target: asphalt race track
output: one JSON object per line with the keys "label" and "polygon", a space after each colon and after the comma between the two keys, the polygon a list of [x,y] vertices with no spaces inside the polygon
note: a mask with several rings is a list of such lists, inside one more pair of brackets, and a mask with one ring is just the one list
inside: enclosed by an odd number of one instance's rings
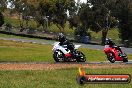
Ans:
{"label": "asphalt race track", "polygon": [[128,62],[117,61],[114,63],[109,62],[109,61],[95,62],[26,62],[22,61],[24,62],[16,61],[0,61],[0,64],[3,63],[7,64],[10,63],[14,64],[12,63],[16,64],[14,63],[27,64],[132,64],[132,60],[128,60]]}

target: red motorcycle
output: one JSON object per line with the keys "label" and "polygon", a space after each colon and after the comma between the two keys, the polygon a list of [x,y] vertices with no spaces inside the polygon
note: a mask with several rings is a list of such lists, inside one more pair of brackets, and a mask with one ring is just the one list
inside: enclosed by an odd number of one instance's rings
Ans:
{"label": "red motorcycle", "polygon": [[122,52],[124,51],[121,50],[121,47],[117,46],[109,47],[109,45],[105,45],[104,51],[107,56],[108,60],[112,63],[116,62],[114,61],[119,61],[128,62],[128,59],[126,54]]}

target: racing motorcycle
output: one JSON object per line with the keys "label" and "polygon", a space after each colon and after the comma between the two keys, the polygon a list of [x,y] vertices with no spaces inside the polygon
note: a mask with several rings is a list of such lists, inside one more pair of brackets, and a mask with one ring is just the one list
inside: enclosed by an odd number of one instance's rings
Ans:
{"label": "racing motorcycle", "polygon": [[108,46],[110,45],[105,45],[104,51],[107,56],[107,59],[112,63],[116,62],[114,61],[119,61],[128,62],[128,58],[126,54],[121,50],[121,47],[114,45],[116,46],[110,47]]}
{"label": "racing motorcycle", "polygon": [[[77,50],[81,45],[74,45],[74,49],[72,51],[69,49],[68,49],[67,45],[62,45],[61,47],[59,42],[56,42],[52,45],[54,45],[52,50],[53,52],[53,57],[56,62],[85,62],[86,60],[86,59],[85,55],[81,52]],[[68,56],[67,58],[65,53],[70,54],[69,57]]]}

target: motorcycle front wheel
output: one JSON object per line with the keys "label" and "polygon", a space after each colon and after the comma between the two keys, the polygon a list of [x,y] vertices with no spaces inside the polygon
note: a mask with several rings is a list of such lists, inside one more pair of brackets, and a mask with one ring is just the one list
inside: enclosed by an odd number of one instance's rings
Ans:
{"label": "motorcycle front wheel", "polygon": [[56,62],[64,62],[65,58],[65,57],[62,51],[58,50],[57,50],[53,53],[53,57]]}
{"label": "motorcycle front wheel", "polygon": [[85,56],[82,52],[78,51],[77,52],[78,56],[76,60],[78,61],[76,62],[85,62],[86,61],[86,57]]}
{"label": "motorcycle front wheel", "polygon": [[123,62],[128,62],[128,58],[126,54],[124,52],[123,58]]}

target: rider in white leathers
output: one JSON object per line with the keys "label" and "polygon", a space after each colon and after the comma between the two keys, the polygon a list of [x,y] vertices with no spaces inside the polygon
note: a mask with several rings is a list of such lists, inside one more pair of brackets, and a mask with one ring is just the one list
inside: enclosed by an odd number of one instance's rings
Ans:
{"label": "rider in white leathers", "polygon": [[66,45],[69,50],[70,48],[71,53],[74,49],[74,45],[65,37],[66,36],[61,33],[59,33],[58,38],[58,39],[60,43],[59,43],[63,53],[64,53],[66,57],[70,57],[71,55],[67,50],[66,52],[66,48],[65,50],[63,46]]}

